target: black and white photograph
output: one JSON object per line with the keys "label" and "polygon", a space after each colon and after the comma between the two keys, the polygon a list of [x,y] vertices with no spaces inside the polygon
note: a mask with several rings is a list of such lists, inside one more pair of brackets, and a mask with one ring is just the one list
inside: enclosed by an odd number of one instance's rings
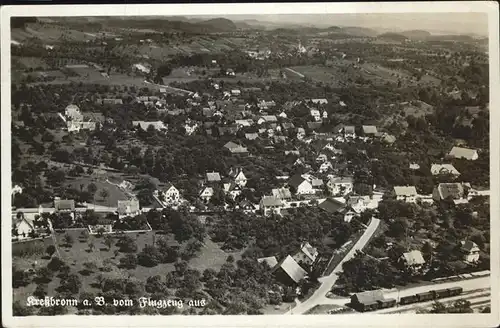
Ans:
{"label": "black and white photograph", "polygon": [[277,4],[14,6],[2,8],[2,305],[11,327],[146,325],[144,319],[182,325],[197,317],[196,326],[230,326],[267,324],[298,325],[388,325],[475,326],[498,323],[499,241],[499,161],[498,94],[498,2],[413,3]]}

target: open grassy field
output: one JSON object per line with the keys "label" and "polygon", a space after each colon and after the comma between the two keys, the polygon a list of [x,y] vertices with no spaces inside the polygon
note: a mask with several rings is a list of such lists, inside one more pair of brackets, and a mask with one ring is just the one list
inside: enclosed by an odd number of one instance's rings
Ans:
{"label": "open grassy field", "polygon": [[31,69],[29,68],[35,69],[39,68],[46,69],[48,68],[48,66],[45,62],[45,61],[40,58],[36,57],[19,57],[16,56],[12,57],[12,68],[15,69]]}
{"label": "open grassy field", "polygon": [[[104,243],[104,237],[90,236],[88,240],[83,242],[79,240],[82,230],[72,230],[65,233],[56,233],[56,239],[61,259],[69,265],[72,273],[79,273],[83,288],[79,290],[94,293],[99,292],[98,286],[95,285],[96,277],[102,272],[98,269],[87,274],[83,271],[85,262],[94,262],[98,268],[105,266],[111,267],[113,271],[104,274],[125,277],[133,277],[144,283],[148,277],[155,275],[163,276],[167,273],[174,270],[174,263],[160,264],[152,268],[138,266],[134,269],[124,269],[118,267],[119,261],[125,254],[120,253],[115,257],[116,246],[114,245],[109,249]],[[221,250],[218,245],[207,239],[197,257],[189,261],[189,267],[202,271],[207,268],[219,269],[230,254],[237,260],[241,259],[241,252],[235,253],[227,253]],[[180,245],[174,240],[172,235],[158,235],[154,236],[154,232],[146,232],[144,233],[132,233],[126,234],[136,240],[139,253],[147,245],[152,243],[159,238],[166,238],[172,246],[179,245],[182,251],[184,244]],[[20,269],[30,269],[36,261],[35,268],[45,267],[49,260],[39,255],[26,258],[13,257],[13,263]],[[15,289],[13,295],[14,300],[25,302],[27,297],[32,295],[36,288],[36,283],[32,283],[27,286]],[[56,289],[60,284],[60,278],[55,277],[48,285],[48,295],[56,295]],[[74,243],[69,247],[64,245],[63,238],[66,233],[74,238]],[[95,247],[91,252],[89,248],[89,242],[93,243]]]}
{"label": "open grassy field", "polygon": [[15,28],[11,30],[11,38],[19,42],[22,42],[28,39],[35,37],[39,39],[45,43],[54,43],[59,42],[64,40],[64,39],[72,41],[81,41],[92,40],[96,38],[89,33],[84,33],[84,32],[72,29],[69,29],[59,25],[47,24],[28,24],[27,29],[21,29]]}
{"label": "open grassy field", "polygon": [[[86,176],[88,177],[80,177],[73,179],[68,179],[67,185],[72,186],[73,188],[86,190],[88,185],[93,182],[97,187],[97,191],[95,197],[95,204],[103,206],[116,207],[118,200],[127,200],[128,196],[125,192],[121,190],[116,186],[107,182],[102,179],[97,179],[92,177]],[[103,189],[107,190],[109,195],[105,198],[101,197],[100,193]]]}
{"label": "open grassy field", "polygon": [[336,66],[309,65],[305,66],[295,66],[286,71],[288,77],[293,78],[293,73],[299,77],[297,78],[302,78],[301,74],[308,78],[309,78],[316,82],[320,82],[327,83],[335,87],[339,87],[344,86],[346,82],[346,78],[345,74],[341,72],[340,67]]}

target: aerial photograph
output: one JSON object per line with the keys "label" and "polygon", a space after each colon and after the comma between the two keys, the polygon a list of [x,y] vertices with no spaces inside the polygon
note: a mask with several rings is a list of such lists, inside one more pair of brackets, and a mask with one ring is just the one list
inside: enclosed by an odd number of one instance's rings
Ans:
{"label": "aerial photograph", "polygon": [[11,134],[11,220],[12,276],[12,307],[13,317],[75,315],[287,315],[396,314],[491,313],[490,248],[490,117],[488,16],[482,13],[221,15],[211,16],[104,16],[12,17],[10,22]]}

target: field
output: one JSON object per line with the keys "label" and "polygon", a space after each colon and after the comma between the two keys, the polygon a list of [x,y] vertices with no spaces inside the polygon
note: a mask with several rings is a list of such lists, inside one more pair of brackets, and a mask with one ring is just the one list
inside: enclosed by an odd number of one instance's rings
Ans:
{"label": "field", "polygon": [[[81,274],[84,269],[83,263],[92,261],[100,268],[104,265],[111,266],[113,270],[105,274],[124,277],[134,277],[140,281],[145,282],[148,277],[155,275],[165,276],[165,274],[174,270],[174,263],[160,264],[152,268],[138,266],[134,269],[118,268],[119,260],[124,255],[120,252],[116,258],[114,254],[117,249],[114,245],[109,249],[105,246],[103,237],[90,236],[88,241],[82,242],[78,240],[82,230],[72,230],[65,232],[72,236],[75,241],[71,247],[63,246],[64,233],[57,233],[56,238],[60,256],[71,268],[71,273],[80,273],[82,284],[81,291],[96,293],[100,289],[94,284],[100,271],[96,270],[87,275]],[[241,252],[235,253],[227,253],[221,250],[218,245],[207,239],[198,256],[189,261],[189,267],[202,271],[207,268],[218,270],[230,254],[237,260],[241,259]],[[171,235],[162,236],[158,235],[154,236],[154,232],[147,232],[143,233],[132,233],[126,234],[135,240],[140,252],[145,245],[152,244],[155,238],[166,238],[172,246],[179,245]],[[25,258],[13,257],[13,264],[20,269],[30,269],[36,261],[35,268],[45,267],[49,260],[39,255]],[[14,290],[14,300],[25,302],[27,297],[33,294],[36,287],[36,282]],[[55,295],[60,282],[60,278],[54,278],[48,285],[48,295]],[[90,251],[88,245],[90,241],[95,245],[94,251]],[[181,249],[185,245],[180,245]]]}
{"label": "field", "polygon": [[433,112],[433,107],[423,102],[419,101],[420,102],[415,102],[415,104],[407,104],[403,106],[403,110],[405,114],[405,116],[411,115],[415,117],[422,117],[428,114],[432,114]]}
{"label": "field", "polygon": [[290,69],[287,69],[287,73],[289,72],[292,74],[287,74],[287,78],[289,76],[293,78],[293,73],[296,72],[295,74],[300,78],[303,78],[298,74],[301,74],[310,79],[314,81],[320,81],[318,82],[328,83],[334,87],[340,87],[345,85],[346,78],[344,73],[341,72],[339,67],[334,66],[334,67],[314,65],[310,65],[306,66],[298,66],[290,67]]}
{"label": "field", "polygon": [[35,37],[39,39],[45,43],[50,43],[59,42],[64,39],[74,41],[81,41],[92,40],[96,38],[89,33],[84,33],[84,32],[72,29],[64,28],[61,26],[56,25],[40,24],[29,24],[25,30],[16,28],[12,29],[11,36],[12,39],[21,43],[31,38]]}
{"label": "field", "polygon": [[48,65],[41,58],[35,57],[19,57],[16,56],[12,57],[12,69],[21,69],[23,70],[32,68],[33,69],[41,68],[43,69],[47,69]]}
{"label": "field", "polygon": [[[67,185],[72,187],[78,190],[81,188],[85,191],[90,183],[94,183],[97,187],[97,190],[95,198],[95,204],[103,206],[116,207],[118,200],[127,200],[128,196],[125,192],[121,190],[116,186],[102,180],[91,177],[83,177],[79,178],[73,179],[68,179]],[[105,188],[108,192],[108,196],[104,199],[100,196],[100,192]]]}

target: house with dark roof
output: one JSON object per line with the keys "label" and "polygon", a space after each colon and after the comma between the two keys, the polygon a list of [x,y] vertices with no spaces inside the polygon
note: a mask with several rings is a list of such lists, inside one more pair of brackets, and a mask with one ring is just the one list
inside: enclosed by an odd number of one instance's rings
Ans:
{"label": "house with dark roof", "polygon": [[318,258],[319,254],[318,249],[312,246],[311,246],[309,242],[305,242],[301,243],[299,251],[293,256],[293,258],[299,265],[304,266],[308,269],[309,268],[313,265]]}
{"label": "house with dark roof", "polygon": [[244,187],[246,184],[248,180],[243,172],[243,170],[240,166],[240,168],[231,168],[229,172],[229,177],[233,179],[233,181],[241,187]]}
{"label": "house with dark roof", "polygon": [[346,204],[336,200],[332,198],[328,198],[318,204],[318,207],[325,211],[329,213],[336,213],[344,209],[346,205]]}
{"label": "house with dark roof", "polygon": [[199,196],[205,203],[208,203],[211,199],[214,194],[214,190],[213,187],[206,186],[202,188],[202,189]]}
{"label": "house with dark roof", "polygon": [[364,311],[393,306],[397,301],[394,299],[385,299],[382,290],[370,290],[372,291],[367,291],[355,294],[351,296],[350,306],[355,309],[359,311]]}
{"label": "house with dark roof", "polygon": [[303,279],[307,276],[307,272],[289,255],[278,263],[272,271],[277,280],[288,286],[295,286]]}
{"label": "house with dark roof", "polygon": [[477,244],[469,240],[465,240],[460,242],[460,251],[462,252],[463,256],[463,260],[467,263],[475,263],[479,260],[480,254],[480,250]]}
{"label": "house with dark roof", "polygon": [[233,200],[242,193],[241,186],[234,182],[223,183],[223,189],[226,194],[230,196]]}
{"label": "house with dark roof", "polygon": [[284,205],[283,201],[279,198],[272,196],[263,196],[261,199],[259,206],[260,209],[266,217],[267,216],[273,214],[281,214],[281,210],[284,206]]}

